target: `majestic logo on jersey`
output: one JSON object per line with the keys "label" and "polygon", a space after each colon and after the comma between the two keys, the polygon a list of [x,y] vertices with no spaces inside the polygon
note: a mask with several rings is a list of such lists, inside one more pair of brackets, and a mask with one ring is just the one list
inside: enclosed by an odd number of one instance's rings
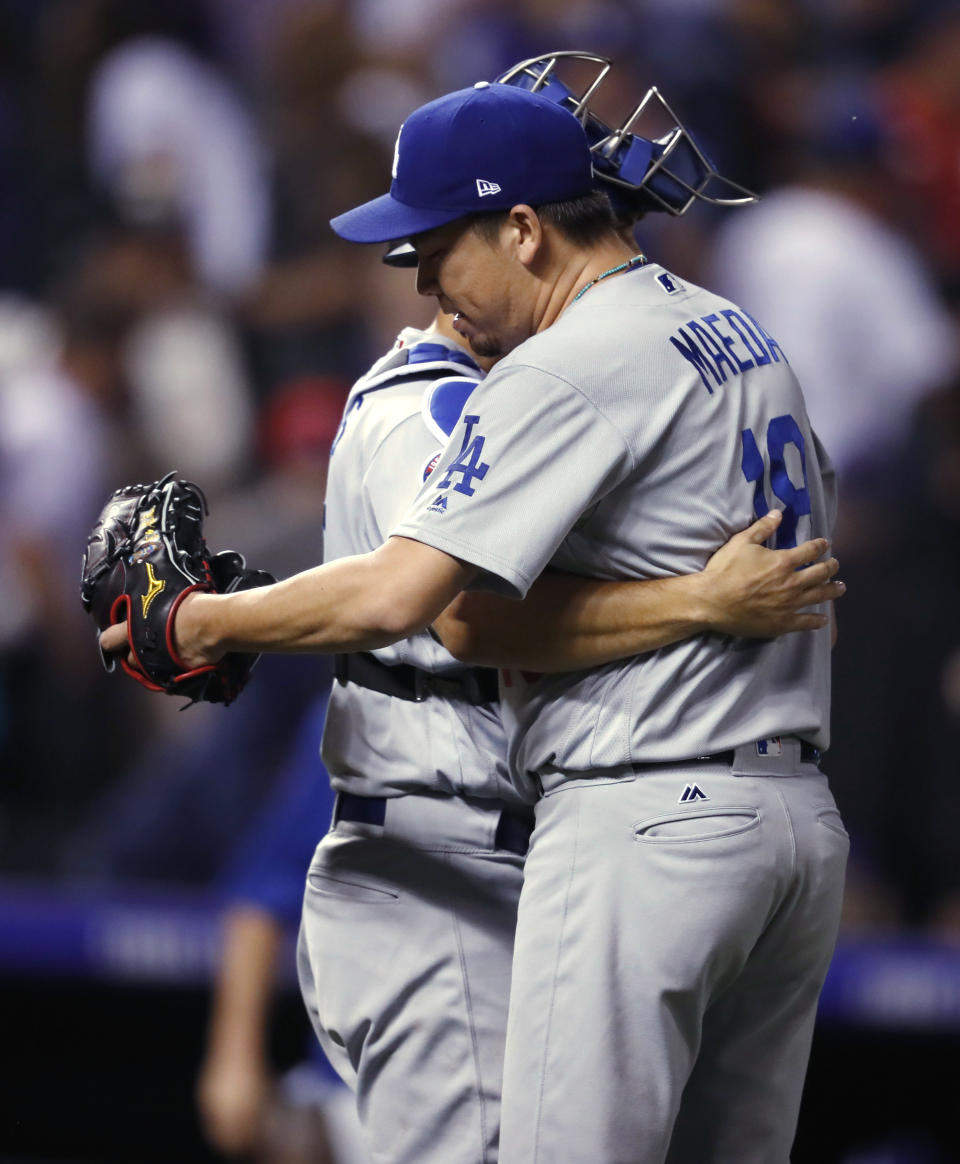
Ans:
{"label": "majestic logo on jersey", "polygon": [[[726,382],[728,374],[735,376],[755,366],[759,367],[773,363],[788,362],[781,348],[751,315],[731,309],[725,310],[690,320],[669,338],[670,342],[697,371],[704,385],[711,394],[716,386]],[[740,357],[742,349],[750,357],[745,360]]]}
{"label": "majestic logo on jersey", "polygon": [[759,740],[756,743],[757,754],[761,756],[778,756],[782,755],[783,750],[781,737],[774,737],[769,739]]}
{"label": "majestic logo on jersey", "polygon": [[146,593],[141,596],[142,615],[146,618],[148,611],[154,600],[166,587],[166,581],[161,581],[156,578],[152,564],[147,563],[146,567],[146,571],[148,582],[148,589]]}
{"label": "majestic logo on jersey", "polygon": [[[476,479],[483,480],[490,466],[480,460],[486,439],[482,436],[473,436],[473,430],[479,422],[479,416],[469,415],[463,418],[466,430],[458,457],[448,467],[444,479],[438,483],[438,489],[446,489],[453,485],[454,490],[468,496],[473,496],[475,492],[472,482]],[[460,475],[460,480],[454,484],[455,475]]]}
{"label": "majestic logo on jersey", "polygon": [[674,294],[685,289],[685,286],[674,276],[666,272],[656,277],[656,281],[667,294]]}
{"label": "majestic logo on jersey", "polygon": [[428,512],[433,512],[442,514],[446,512],[447,506],[447,499],[445,495],[440,494],[428,508]]}
{"label": "majestic logo on jersey", "polygon": [[695,784],[687,784],[684,788],[677,802],[683,804],[704,800],[710,800],[709,796]]}
{"label": "majestic logo on jersey", "polygon": [[494,195],[501,192],[501,186],[495,182],[488,180],[477,178],[476,185],[478,194],[481,198],[490,195]]}

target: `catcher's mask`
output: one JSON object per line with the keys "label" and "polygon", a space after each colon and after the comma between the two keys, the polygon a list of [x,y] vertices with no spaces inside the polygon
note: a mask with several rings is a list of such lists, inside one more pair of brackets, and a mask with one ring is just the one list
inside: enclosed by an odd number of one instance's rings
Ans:
{"label": "catcher's mask", "polygon": [[416,251],[409,241],[401,241],[391,245],[382,257],[382,262],[389,266],[401,268],[414,268],[418,266],[418,256]]}
{"label": "catcher's mask", "polygon": [[[571,111],[583,125],[590,145],[595,175],[602,180],[618,214],[631,209],[636,215],[649,211],[663,211],[675,216],[683,215],[697,199],[716,206],[741,206],[757,201],[757,195],[719,172],[654,85],[616,130],[612,129],[589,109],[589,102],[613,65],[610,59],[578,51],[561,51],[542,55],[518,63],[497,78],[498,82],[539,92]],[[559,63],[567,58],[596,65],[596,74],[579,97],[558,78],[556,72]],[[659,121],[658,137],[644,137],[633,129],[642,120]],[[665,118],[669,128],[661,133]]]}

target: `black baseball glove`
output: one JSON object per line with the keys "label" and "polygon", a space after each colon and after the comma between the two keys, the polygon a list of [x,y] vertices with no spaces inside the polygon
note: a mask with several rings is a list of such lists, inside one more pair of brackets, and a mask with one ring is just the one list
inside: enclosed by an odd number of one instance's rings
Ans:
{"label": "black baseball glove", "polygon": [[[135,664],[121,657],[121,668],[149,689],[187,697],[192,703],[201,701],[231,703],[245,686],[258,654],[230,652],[218,663],[188,670],[175,652],[172,622],[182,599],[193,591],[227,593],[273,583],[276,579],[265,571],[247,569],[243,555],[229,550],[210,556],[202,531],[208,504],[200,488],[171,473],[151,484],[121,487],[109,498],[89,536],[82,567],[81,600],[101,631],[111,624],[127,621],[129,645]],[[106,669],[112,671],[116,660],[101,653]]]}

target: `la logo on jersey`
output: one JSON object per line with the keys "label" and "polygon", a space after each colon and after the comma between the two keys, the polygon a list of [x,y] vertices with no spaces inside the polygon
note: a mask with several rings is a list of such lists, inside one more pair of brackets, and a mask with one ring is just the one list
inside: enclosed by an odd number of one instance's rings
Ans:
{"label": "la logo on jersey", "polygon": [[501,186],[495,182],[489,180],[477,178],[476,185],[478,194],[481,198],[485,196],[497,194],[501,191]]}
{"label": "la logo on jersey", "polygon": [[[448,466],[444,479],[437,484],[438,490],[446,490],[452,485],[455,491],[472,497],[475,493],[474,480],[483,480],[491,465],[480,460],[486,439],[481,435],[473,436],[474,430],[480,419],[478,415],[468,415],[463,417],[466,430],[458,457]],[[460,480],[454,483],[455,476],[459,476]]]}
{"label": "la logo on jersey", "polygon": [[678,800],[678,804],[685,804],[703,800],[710,800],[709,796],[696,784],[687,784],[684,788]]}

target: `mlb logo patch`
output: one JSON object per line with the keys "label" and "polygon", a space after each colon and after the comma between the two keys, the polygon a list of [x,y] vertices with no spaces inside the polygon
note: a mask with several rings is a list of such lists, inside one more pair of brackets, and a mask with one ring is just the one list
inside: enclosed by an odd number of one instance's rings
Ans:
{"label": "mlb logo patch", "polygon": [[657,282],[667,294],[673,294],[685,289],[684,285],[674,276],[665,272],[657,277]]}
{"label": "mlb logo patch", "polygon": [[782,744],[781,737],[774,737],[769,739],[760,740],[756,742],[757,754],[761,756],[778,756],[782,755]]}

